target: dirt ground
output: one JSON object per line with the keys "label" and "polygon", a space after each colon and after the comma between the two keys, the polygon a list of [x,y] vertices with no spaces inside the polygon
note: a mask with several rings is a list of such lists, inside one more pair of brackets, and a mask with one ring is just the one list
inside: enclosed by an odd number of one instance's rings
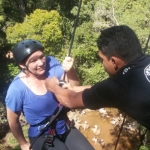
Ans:
{"label": "dirt ground", "polygon": [[[86,109],[84,110],[77,110],[71,111],[67,114],[72,121],[72,118],[75,122],[76,127],[81,131],[95,149],[96,150],[115,150],[115,147],[117,139],[119,132],[119,128],[115,127],[116,126],[112,124],[114,123],[110,123],[110,120],[115,117],[118,116],[119,113],[117,109],[109,109],[111,108],[107,109],[108,115],[102,115],[98,110],[94,111]],[[136,132],[135,131],[125,130],[123,129],[121,133],[120,138],[118,142],[116,150],[137,150],[138,147],[140,143],[139,137],[138,137]],[[10,133],[9,132],[5,138],[4,138],[2,143],[0,143],[0,149],[7,150],[12,150],[11,146],[6,148],[7,142],[7,138],[8,134],[12,134]],[[97,127],[97,132],[94,132],[95,127],[94,129],[95,124]]]}
{"label": "dirt ground", "polygon": [[[105,117],[100,115],[100,113],[97,109],[97,111],[86,110],[88,109],[86,109],[83,114],[83,110],[78,116],[78,119],[76,120],[80,120],[79,124],[85,123],[85,120],[87,125],[88,123],[88,127],[87,129],[83,129],[83,125],[80,126],[79,129],[93,146],[95,149],[96,150],[114,150],[115,148],[116,143],[118,135],[120,130],[118,129],[121,129],[114,126],[116,125],[111,124],[110,121],[112,118],[118,116],[119,113],[117,109],[110,109],[110,108],[106,110],[109,112],[109,116]],[[140,142],[139,138],[135,132],[123,129],[120,136],[117,146],[116,150],[137,150],[138,146],[139,146]],[[99,132],[100,130],[99,135],[97,132],[97,135],[92,132],[92,130],[95,125],[97,125]],[[74,112],[74,119],[77,112]],[[76,121],[76,125],[77,123],[79,121]],[[102,141],[104,142],[101,142]]]}

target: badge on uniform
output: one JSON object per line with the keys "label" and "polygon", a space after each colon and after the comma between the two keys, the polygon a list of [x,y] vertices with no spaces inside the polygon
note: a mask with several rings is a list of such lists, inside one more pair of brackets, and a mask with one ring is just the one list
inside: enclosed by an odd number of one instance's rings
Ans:
{"label": "badge on uniform", "polygon": [[144,73],[148,81],[150,82],[150,64],[144,69]]}

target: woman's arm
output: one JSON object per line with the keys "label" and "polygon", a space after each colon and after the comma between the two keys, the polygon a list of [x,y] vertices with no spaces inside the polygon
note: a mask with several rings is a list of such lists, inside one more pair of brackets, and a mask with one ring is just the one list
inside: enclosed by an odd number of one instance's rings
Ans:
{"label": "woman's arm", "polygon": [[16,139],[20,145],[20,146],[22,150],[29,150],[29,148],[30,144],[26,141],[25,137],[24,137],[21,125],[19,121],[19,119],[21,112],[18,112],[16,113],[12,111],[8,108],[7,109],[7,117],[10,128],[13,135]]}
{"label": "woman's arm", "polygon": [[76,73],[74,68],[72,67],[67,73],[66,71],[67,77],[66,75],[67,79],[66,79],[71,86],[79,86],[80,84],[80,82],[77,74]]}

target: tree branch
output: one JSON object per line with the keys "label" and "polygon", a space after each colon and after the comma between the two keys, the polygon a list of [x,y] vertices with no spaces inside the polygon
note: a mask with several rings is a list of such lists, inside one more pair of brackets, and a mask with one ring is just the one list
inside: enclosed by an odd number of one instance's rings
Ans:
{"label": "tree branch", "polygon": [[113,17],[116,23],[116,25],[120,25],[119,24],[115,16],[115,10],[113,4],[114,4],[114,0],[112,0],[112,5]]}

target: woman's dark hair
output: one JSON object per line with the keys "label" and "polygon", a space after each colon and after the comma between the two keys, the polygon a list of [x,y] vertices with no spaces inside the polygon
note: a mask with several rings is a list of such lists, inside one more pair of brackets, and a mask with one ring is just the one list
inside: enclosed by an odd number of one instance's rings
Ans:
{"label": "woman's dark hair", "polygon": [[114,26],[107,29],[105,29],[101,31],[101,35],[98,37],[97,42],[98,49],[99,49],[109,60],[111,56],[115,56],[122,59],[123,61],[127,63],[143,55],[141,46],[136,34],[135,33],[132,29],[127,26],[123,25],[119,25],[121,26]]}

